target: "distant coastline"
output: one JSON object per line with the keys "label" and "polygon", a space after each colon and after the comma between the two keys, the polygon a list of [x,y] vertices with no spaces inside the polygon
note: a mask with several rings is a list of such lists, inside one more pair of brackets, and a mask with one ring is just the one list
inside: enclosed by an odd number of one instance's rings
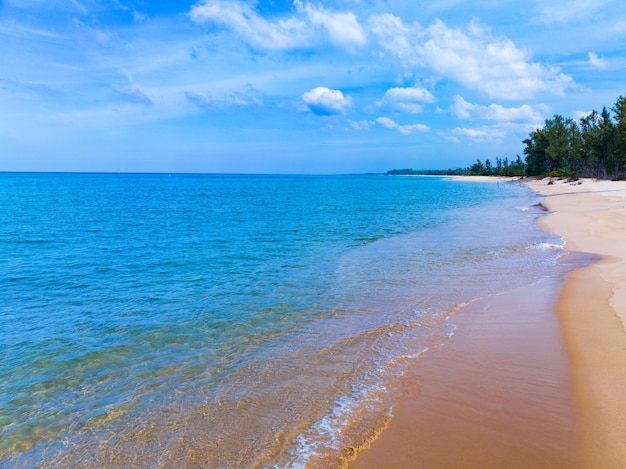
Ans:
{"label": "distant coastline", "polygon": [[406,168],[404,169],[392,169],[387,171],[386,174],[388,176],[439,176],[462,175],[469,174],[467,170],[461,169],[451,170],[453,169],[443,170],[414,170],[410,168]]}

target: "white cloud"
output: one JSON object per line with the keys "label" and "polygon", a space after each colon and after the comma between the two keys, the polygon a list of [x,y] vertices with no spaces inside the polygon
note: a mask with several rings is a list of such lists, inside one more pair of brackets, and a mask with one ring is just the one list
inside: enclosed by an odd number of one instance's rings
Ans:
{"label": "white cloud", "polygon": [[547,106],[540,104],[533,106],[525,104],[518,107],[507,108],[498,104],[491,104],[488,106],[483,106],[467,102],[462,97],[457,95],[454,103],[450,108],[452,114],[464,119],[475,118],[500,122],[526,122],[536,124],[541,124],[545,119],[550,110]]}
{"label": "white cloud", "polygon": [[420,37],[421,33],[421,27],[416,23],[411,27],[404,25],[401,18],[388,13],[372,15],[369,19],[368,26],[373,34],[378,37],[380,45],[385,49],[405,61],[410,63],[415,53],[415,48],[411,41]]}
{"label": "white cloud", "polygon": [[352,98],[343,94],[340,90],[332,90],[326,87],[317,87],[301,95],[302,100],[307,109],[317,115],[323,116],[327,116],[339,114],[343,114],[352,106]]}
{"label": "white cloud", "polygon": [[496,38],[475,27],[470,28],[469,34],[457,29],[448,28],[442,21],[437,20],[428,29],[428,40],[420,46],[420,60],[435,71],[464,85],[482,92],[491,97],[514,99],[526,98],[545,91],[561,95],[572,82],[572,78],[563,74],[556,68],[545,66],[537,62],[530,62],[529,53],[516,47],[514,43],[506,38]]}
{"label": "white cloud", "polygon": [[401,125],[389,118],[385,117],[380,117],[376,119],[377,123],[389,129],[394,129],[403,135],[409,135],[416,132],[427,132],[430,130],[428,126],[421,124]]}
{"label": "white cloud", "polygon": [[530,52],[517,48],[509,38],[491,36],[490,32],[475,22],[468,23],[467,31],[450,28],[441,20],[437,20],[424,30],[417,23],[409,27],[403,24],[400,18],[389,15],[375,15],[370,18],[369,26],[383,48],[402,59],[407,67],[425,67],[446,78],[483,93],[493,98],[516,99],[529,98],[541,92],[561,94],[574,82],[571,77],[560,72],[558,68],[531,61]]}
{"label": "white cloud", "polygon": [[234,94],[236,95],[231,96],[230,102],[234,105],[240,107],[261,106],[263,105],[263,101],[256,97],[252,97],[241,95]]}
{"label": "white cloud", "polygon": [[598,57],[598,55],[594,52],[589,52],[588,55],[591,66],[598,69],[603,69],[607,68],[608,64],[606,60],[602,58]]}
{"label": "white cloud", "polygon": [[357,121],[351,121],[350,119],[349,123],[350,127],[354,130],[359,130],[357,131],[365,130],[369,130],[370,126],[370,125],[374,124],[370,121],[365,120]]}
{"label": "white cloud", "polygon": [[487,142],[502,143],[506,133],[504,130],[496,126],[484,126],[480,128],[457,128],[452,131],[453,134],[467,137],[473,141],[478,142]]}
{"label": "white cloud", "polygon": [[449,141],[453,143],[460,143],[460,139],[452,135],[440,134],[440,136]]}
{"label": "white cloud", "polygon": [[386,117],[380,117],[376,119],[376,122],[385,127],[389,129],[394,129],[398,127],[397,123],[391,119]]}
{"label": "white cloud", "polygon": [[314,7],[307,3],[303,4],[300,0],[295,0],[294,3],[300,11],[304,11],[307,15],[310,21],[313,26],[320,26],[324,28],[333,42],[341,46],[347,47],[364,45],[367,41],[367,37],[364,30],[358,22],[354,14],[350,12],[344,13],[331,12],[326,10],[320,6]]}
{"label": "white cloud", "polygon": [[413,124],[411,125],[399,125],[397,129],[400,133],[404,135],[408,135],[417,132],[427,132],[429,131],[429,127],[423,124]]}
{"label": "white cloud", "polygon": [[435,101],[435,98],[428,90],[420,88],[392,88],[387,90],[381,101],[377,102],[377,105],[382,108],[409,113],[418,113],[422,111],[423,103],[431,103]]}
{"label": "white cloud", "polygon": [[270,22],[263,18],[246,4],[236,1],[206,0],[202,3],[194,5],[191,9],[190,14],[191,19],[197,23],[212,23],[229,29],[254,46],[266,49],[278,50],[298,48],[306,45],[309,39],[309,31],[306,23],[293,17],[275,22]]}
{"label": "white cloud", "polygon": [[591,113],[590,111],[582,111],[578,110],[580,111],[575,111],[572,115],[574,120],[576,121],[580,121],[580,119],[588,117]]}
{"label": "white cloud", "polygon": [[189,14],[192,20],[197,23],[211,23],[228,29],[232,31],[254,47],[271,50],[285,50],[309,47],[313,42],[317,28],[323,29],[334,44],[347,48],[364,45],[367,41],[367,35],[352,12],[335,12],[327,10],[320,6],[315,6],[295,0],[296,11],[301,17],[292,16],[272,22],[267,20],[242,1],[212,0],[206,0],[192,7]]}
{"label": "white cloud", "polygon": [[537,124],[530,123],[503,122],[505,123],[497,123],[493,125],[485,125],[473,128],[465,127],[459,127],[454,129],[445,137],[452,141],[455,139],[460,141],[458,137],[464,137],[472,141],[481,143],[488,142],[498,144],[502,143],[511,137],[511,135],[515,135],[515,138],[521,140],[531,132],[537,128]]}

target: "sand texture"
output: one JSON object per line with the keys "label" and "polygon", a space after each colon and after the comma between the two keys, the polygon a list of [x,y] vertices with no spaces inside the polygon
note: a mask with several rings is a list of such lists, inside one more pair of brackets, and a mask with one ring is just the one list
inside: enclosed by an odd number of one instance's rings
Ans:
{"label": "sand texture", "polygon": [[393,409],[394,416],[387,429],[373,445],[358,456],[352,467],[360,469],[382,468],[527,468],[532,467],[577,468],[575,407],[569,384],[569,362],[554,309],[562,282],[552,278],[538,284],[476,303],[456,316],[457,333],[446,345],[424,356],[404,383],[406,397]]}
{"label": "sand texture", "polygon": [[476,303],[457,317],[458,331],[448,344],[424,356],[404,382],[404,398],[394,409],[394,416],[388,428],[370,448],[360,453],[351,468],[626,468],[626,262],[626,182],[574,182],[529,181],[532,188],[546,196],[544,204],[551,212],[539,221],[542,227],[564,237],[567,250],[596,254],[602,257],[600,261],[571,273],[565,282],[551,279]]}
{"label": "sand texture", "polygon": [[564,236],[567,249],[595,253],[602,256],[603,260],[571,274],[559,301],[558,309],[567,347],[572,363],[572,380],[580,427],[580,450],[584,468],[626,468],[626,228],[626,182],[596,181],[585,180],[574,183],[542,180],[530,184],[534,189],[547,196],[544,204],[554,212],[541,219],[540,224],[554,233]]}

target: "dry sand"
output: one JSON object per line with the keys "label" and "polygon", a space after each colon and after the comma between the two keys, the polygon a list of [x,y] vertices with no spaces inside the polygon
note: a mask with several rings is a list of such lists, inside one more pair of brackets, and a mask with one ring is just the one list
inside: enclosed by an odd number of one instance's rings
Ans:
{"label": "dry sand", "polygon": [[626,182],[594,181],[586,180],[574,184],[558,181],[550,185],[544,180],[531,183],[531,187],[547,197],[545,205],[555,212],[540,220],[541,226],[564,237],[569,250],[592,252],[602,256],[602,261],[570,274],[558,305],[560,319],[572,365],[572,382],[580,426],[580,453],[583,466],[590,468],[626,468]]}
{"label": "dry sand", "polygon": [[580,184],[557,182],[551,185],[544,180],[529,182],[530,186],[547,197],[544,203],[552,212],[540,220],[542,227],[565,237],[567,250],[599,254],[604,260],[571,273],[565,283],[550,279],[505,295],[496,296],[474,305],[457,318],[458,332],[449,343],[424,357],[404,383],[405,397],[394,409],[394,416],[388,428],[370,448],[359,454],[352,468],[626,468],[626,263],[626,183],[584,181]]}

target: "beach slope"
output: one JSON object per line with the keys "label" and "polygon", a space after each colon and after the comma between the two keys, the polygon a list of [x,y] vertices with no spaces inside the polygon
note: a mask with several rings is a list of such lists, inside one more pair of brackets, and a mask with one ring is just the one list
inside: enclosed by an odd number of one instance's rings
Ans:
{"label": "beach slope", "polygon": [[626,182],[556,181],[551,184],[546,180],[528,182],[534,190],[546,196],[544,204],[550,212],[539,220],[542,227],[564,237],[568,251],[597,254],[602,260],[571,272],[565,282],[549,279],[504,295],[495,296],[472,306],[459,317],[457,333],[449,344],[425,356],[405,382],[405,397],[394,409],[394,416],[388,428],[370,448],[360,453],[351,466],[358,469],[394,467],[401,468],[487,468],[506,467],[621,468],[626,466],[626,248]]}
{"label": "beach slope", "polygon": [[580,436],[579,450],[583,467],[626,468],[626,182],[598,181],[584,180],[573,182],[555,181],[552,185],[545,179],[530,183],[532,188],[547,197],[544,203],[552,213],[540,220],[540,226],[565,237],[567,250],[595,253],[602,257],[601,261],[570,274],[558,304],[558,311],[569,355],[572,362],[572,382],[579,420]]}

